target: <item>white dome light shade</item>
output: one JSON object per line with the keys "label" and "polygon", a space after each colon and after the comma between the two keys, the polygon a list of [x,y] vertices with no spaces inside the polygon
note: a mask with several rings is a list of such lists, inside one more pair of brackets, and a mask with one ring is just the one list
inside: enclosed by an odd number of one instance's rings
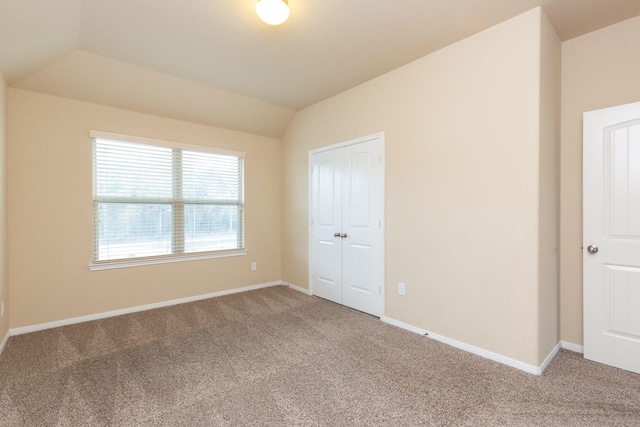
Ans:
{"label": "white dome light shade", "polygon": [[256,11],[261,20],[270,25],[279,25],[283,23],[288,19],[290,12],[288,5],[287,0],[259,0],[256,6]]}

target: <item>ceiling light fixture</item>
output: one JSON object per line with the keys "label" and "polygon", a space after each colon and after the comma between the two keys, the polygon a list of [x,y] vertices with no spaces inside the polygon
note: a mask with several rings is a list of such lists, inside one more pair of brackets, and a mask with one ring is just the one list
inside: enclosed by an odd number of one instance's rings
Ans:
{"label": "ceiling light fixture", "polygon": [[285,22],[289,18],[290,12],[287,0],[259,0],[256,6],[256,12],[261,20],[270,25],[279,25]]}

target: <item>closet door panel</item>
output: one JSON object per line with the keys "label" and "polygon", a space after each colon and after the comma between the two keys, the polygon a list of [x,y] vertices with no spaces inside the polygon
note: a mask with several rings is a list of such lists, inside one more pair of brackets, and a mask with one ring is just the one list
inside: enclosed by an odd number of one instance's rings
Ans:
{"label": "closet door panel", "polygon": [[312,166],[311,209],[311,255],[312,259],[310,272],[314,295],[342,304],[342,257],[341,238],[334,234],[339,233],[342,227],[342,208],[341,204],[342,170],[341,160],[336,152],[328,151],[313,156]]}
{"label": "closet door panel", "polygon": [[344,167],[342,189],[342,220],[345,237],[342,244],[343,288],[343,304],[348,306],[377,316],[381,315],[381,287],[382,283],[381,224],[381,146],[380,139],[344,147]]}

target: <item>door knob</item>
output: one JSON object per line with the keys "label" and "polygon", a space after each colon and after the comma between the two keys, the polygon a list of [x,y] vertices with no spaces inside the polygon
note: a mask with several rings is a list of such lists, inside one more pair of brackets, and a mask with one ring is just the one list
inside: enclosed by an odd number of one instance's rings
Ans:
{"label": "door knob", "polygon": [[588,253],[591,254],[596,254],[598,252],[599,248],[597,246],[593,245],[589,245],[587,248]]}
{"label": "door knob", "polygon": [[341,237],[343,236],[339,233],[334,233],[334,237]]}
{"label": "door knob", "polygon": [[347,234],[345,233],[343,233],[341,234],[340,235],[341,238],[346,238],[347,236]]}

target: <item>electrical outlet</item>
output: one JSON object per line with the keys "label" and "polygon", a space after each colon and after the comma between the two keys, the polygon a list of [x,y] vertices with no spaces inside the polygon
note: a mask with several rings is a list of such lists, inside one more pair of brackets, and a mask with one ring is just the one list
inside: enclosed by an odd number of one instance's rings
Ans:
{"label": "electrical outlet", "polygon": [[398,283],[398,294],[404,296],[405,294],[405,284],[403,283]]}
{"label": "electrical outlet", "polygon": [[252,271],[256,271],[257,269],[257,264],[256,262],[252,262],[251,265],[251,269]]}
{"label": "electrical outlet", "polygon": [[5,311],[4,301],[1,301],[0,304],[0,318],[4,317],[4,309]]}

